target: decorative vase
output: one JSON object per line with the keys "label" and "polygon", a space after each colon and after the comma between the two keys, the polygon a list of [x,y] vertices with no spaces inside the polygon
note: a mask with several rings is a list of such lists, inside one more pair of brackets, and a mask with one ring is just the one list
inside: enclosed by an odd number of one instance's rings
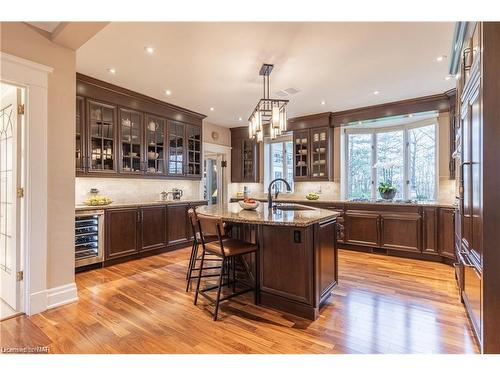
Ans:
{"label": "decorative vase", "polygon": [[381,196],[384,200],[392,200],[395,196],[397,191],[395,190],[388,190],[390,191],[383,192],[379,192]]}

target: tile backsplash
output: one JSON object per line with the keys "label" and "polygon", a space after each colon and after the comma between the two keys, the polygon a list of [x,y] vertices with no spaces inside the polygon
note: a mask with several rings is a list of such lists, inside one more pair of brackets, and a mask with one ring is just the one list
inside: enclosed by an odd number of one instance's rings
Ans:
{"label": "tile backsplash", "polygon": [[169,192],[173,188],[179,188],[183,190],[183,199],[197,199],[201,197],[201,182],[188,180],[167,180],[110,178],[95,178],[77,177],[75,183],[75,201],[77,205],[83,203],[89,196],[89,192],[91,188],[97,188],[99,191],[99,195],[110,197],[115,203],[121,203],[155,201],[159,199],[160,192],[164,190]]}

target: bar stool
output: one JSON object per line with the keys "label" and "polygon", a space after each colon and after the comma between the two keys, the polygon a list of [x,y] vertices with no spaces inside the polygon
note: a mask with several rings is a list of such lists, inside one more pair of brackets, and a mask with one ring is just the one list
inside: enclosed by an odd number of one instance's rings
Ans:
{"label": "bar stool", "polygon": [[[202,252],[201,261],[194,302],[196,306],[199,294],[215,304],[215,309],[213,319],[215,322],[217,319],[220,302],[253,290],[255,301],[257,301],[257,265],[258,259],[255,260],[255,283],[252,287],[241,281],[236,279],[236,269],[235,258],[247,254],[257,253],[258,249],[258,245],[237,239],[229,238],[226,233],[222,219],[204,215],[200,214],[197,215],[198,229],[200,234],[203,251]],[[206,255],[212,255],[218,257],[222,260],[220,267],[219,276],[217,285],[204,288],[200,290],[200,283],[203,276],[203,271],[207,269],[204,265]],[[228,286],[232,284],[232,293],[221,298],[221,292],[222,286]],[[223,283],[224,269],[226,263],[232,271],[232,281],[230,277],[231,272],[229,270],[227,282]],[[248,287],[240,291],[236,292],[236,286],[237,282]],[[207,292],[217,289],[216,298],[211,297]],[[210,242],[205,241],[214,235],[217,235],[217,240]]]}
{"label": "bar stool", "polygon": [[[193,271],[199,271],[199,268],[196,268],[196,262],[201,260],[201,256],[198,256],[198,250],[201,243],[201,236],[198,230],[197,219],[197,215],[195,209],[190,207],[188,210],[188,217],[192,232],[193,236],[193,240],[189,262],[186,277],[187,283],[186,288],[186,292],[188,292],[191,284],[191,279],[196,279],[200,276],[193,276]],[[211,242],[217,240],[217,236],[215,235],[206,236],[206,243]],[[221,258],[217,257],[213,257],[205,260],[213,262],[220,262]],[[218,274],[207,274],[202,277],[210,277],[219,276]],[[220,269],[220,266],[214,266],[212,267],[205,267],[205,269]]]}

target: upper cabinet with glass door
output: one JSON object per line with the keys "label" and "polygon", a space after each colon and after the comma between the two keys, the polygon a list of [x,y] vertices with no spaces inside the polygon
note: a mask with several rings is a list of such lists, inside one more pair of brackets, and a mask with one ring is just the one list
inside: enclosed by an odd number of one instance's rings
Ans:
{"label": "upper cabinet with glass door", "polygon": [[322,127],[320,128],[314,128],[298,131],[294,131],[294,138],[293,142],[294,152],[294,181],[305,181],[303,180],[314,181],[329,180],[331,174],[330,170],[332,163],[330,159],[331,151],[331,145],[332,139],[330,127]]}
{"label": "upper cabinet with glass door", "polygon": [[202,122],[204,115],[157,100],[77,73],[77,90],[75,124],[75,166],[77,176],[156,178],[182,177],[188,179],[200,179],[202,174]]}
{"label": "upper cabinet with glass door", "polygon": [[166,154],[165,152],[166,120],[156,116],[148,115],[146,118],[146,135],[147,163],[146,174],[151,175],[166,175],[165,160]]}
{"label": "upper cabinet with glass door", "polygon": [[115,143],[115,135],[116,107],[109,105],[100,103],[93,101],[89,101],[88,104],[88,146],[90,161],[88,168],[88,172],[103,172],[112,173],[116,172]]}
{"label": "upper cabinet with glass door", "polygon": [[186,152],[187,152],[186,159],[187,165],[186,176],[196,176],[201,177],[201,158],[202,160],[201,151],[202,144],[201,133],[201,128],[198,126],[186,125],[186,131],[187,145]]}
{"label": "upper cabinet with glass door", "polygon": [[75,131],[75,165],[76,171],[80,172],[84,172],[86,170],[87,164],[85,148],[85,137],[84,114],[84,98],[80,97],[76,97],[76,108]]}
{"label": "upper cabinet with glass door", "polygon": [[144,164],[142,156],[142,141],[143,135],[142,118],[142,114],[133,110],[120,109],[120,150],[120,162],[119,169],[120,173],[131,174],[141,174],[144,170]]}
{"label": "upper cabinet with glass door", "polygon": [[168,125],[168,150],[167,171],[168,175],[175,176],[182,176],[184,173],[184,160],[185,128],[184,124],[177,122],[171,121]]}

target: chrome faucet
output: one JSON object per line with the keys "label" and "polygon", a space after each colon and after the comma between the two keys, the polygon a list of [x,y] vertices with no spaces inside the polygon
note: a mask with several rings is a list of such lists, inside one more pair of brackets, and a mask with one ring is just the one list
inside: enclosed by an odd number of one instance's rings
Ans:
{"label": "chrome faucet", "polygon": [[[268,188],[268,208],[272,208],[273,204],[272,200],[271,189],[275,182],[280,181],[284,182],[287,188],[287,191],[291,191],[291,187],[287,181],[285,179],[281,178],[277,178],[273,180],[272,180],[269,185]],[[277,190],[275,198],[277,198],[279,193]]]}

